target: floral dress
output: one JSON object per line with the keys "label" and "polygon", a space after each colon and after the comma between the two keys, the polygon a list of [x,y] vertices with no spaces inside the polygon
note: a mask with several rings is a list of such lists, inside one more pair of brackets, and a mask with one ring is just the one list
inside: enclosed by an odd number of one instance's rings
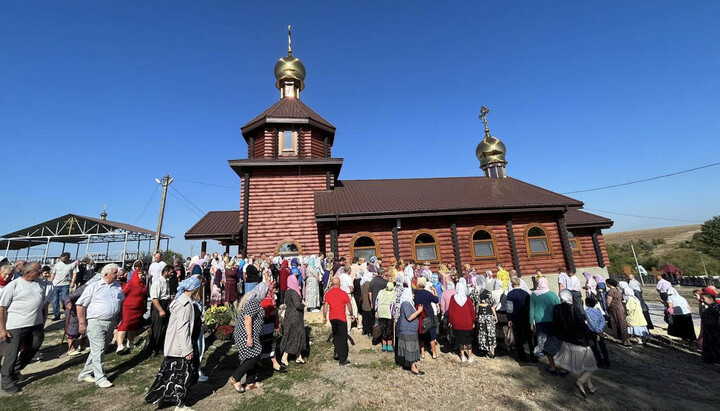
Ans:
{"label": "floral dress", "polygon": [[320,305],[320,291],[318,279],[319,275],[318,270],[314,267],[309,266],[306,270],[307,277],[306,280],[306,286],[305,290],[306,296],[306,302],[307,308],[312,310],[317,309]]}
{"label": "floral dress", "polygon": [[[495,317],[492,312],[492,307],[495,305],[491,292],[485,289],[480,292],[474,291],[469,295],[476,308],[476,329],[478,333],[478,345],[480,350],[486,352],[494,352],[496,345],[496,322]],[[480,306],[481,303],[486,306]]]}

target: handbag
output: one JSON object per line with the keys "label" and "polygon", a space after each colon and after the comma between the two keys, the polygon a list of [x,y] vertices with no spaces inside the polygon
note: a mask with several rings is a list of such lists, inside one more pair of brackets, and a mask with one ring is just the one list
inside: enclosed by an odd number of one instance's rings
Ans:
{"label": "handbag", "polygon": [[673,317],[674,316],[669,313],[667,311],[664,311],[664,320],[668,325],[672,325],[674,322]]}
{"label": "handbag", "polygon": [[378,320],[376,320],[373,326],[372,331],[372,335],[373,339],[378,340],[379,340],[382,335],[382,329],[380,325]]}
{"label": "handbag", "polygon": [[431,315],[426,317],[422,320],[422,334],[429,332],[432,328],[436,326],[436,321],[435,317]]}

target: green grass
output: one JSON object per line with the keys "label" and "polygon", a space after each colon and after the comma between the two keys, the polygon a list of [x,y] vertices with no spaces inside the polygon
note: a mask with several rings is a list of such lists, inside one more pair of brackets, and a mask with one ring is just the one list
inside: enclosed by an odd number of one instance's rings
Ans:
{"label": "green grass", "polygon": [[35,399],[31,396],[26,393],[21,393],[19,394],[6,395],[0,398],[0,408],[4,411],[23,411],[36,409],[35,403]]}
{"label": "green grass", "polygon": [[63,383],[68,381],[70,374],[68,373],[61,373],[53,375],[40,379],[32,385],[39,387],[46,387],[52,385]]}
{"label": "green grass", "polygon": [[292,409],[296,411],[311,411],[321,409],[331,409],[335,407],[334,395],[330,393],[326,394],[320,401],[315,401],[308,399],[299,399],[292,395],[281,391],[277,391],[270,389],[265,389],[265,392],[234,408],[237,411],[244,411],[249,409],[255,411],[274,411],[284,409]]}
{"label": "green grass", "polygon": [[378,350],[371,348],[364,348],[359,351],[360,354],[375,354],[379,351]]}
{"label": "green grass", "polygon": [[389,370],[395,368],[394,360],[386,359],[381,359],[377,361],[373,361],[369,363],[364,363],[353,364],[352,366],[359,369],[380,370]]}
{"label": "green grass", "polygon": [[85,384],[85,386],[79,389],[67,392],[61,396],[60,401],[62,403],[69,406],[78,406],[82,404],[86,400],[93,397],[96,392],[99,388],[94,384],[82,382],[78,384]]}

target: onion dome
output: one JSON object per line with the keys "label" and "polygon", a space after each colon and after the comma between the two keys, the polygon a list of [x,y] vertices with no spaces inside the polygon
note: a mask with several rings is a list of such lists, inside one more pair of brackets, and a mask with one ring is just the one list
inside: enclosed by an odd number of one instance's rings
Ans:
{"label": "onion dome", "polygon": [[507,162],[505,158],[506,152],[505,144],[499,139],[491,135],[487,124],[486,115],[490,112],[486,107],[482,106],[479,118],[483,121],[485,128],[485,135],[482,141],[476,146],[476,156],[480,163],[480,167],[484,172],[487,177],[502,178],[506,177],[506,173],[505,166]]}
{"label": "onion dome", "polygon": [[281,91],[286,80],[290,80],[296,82],[298,87],[301,92],[304,88],[304,80],[306,76],[306,70],[302,62],[298,58],[293,56],[291,45],[291,27],[288,25],[288,55],[279,59],[274,68],[274,72],[276,79],[276,87]]}

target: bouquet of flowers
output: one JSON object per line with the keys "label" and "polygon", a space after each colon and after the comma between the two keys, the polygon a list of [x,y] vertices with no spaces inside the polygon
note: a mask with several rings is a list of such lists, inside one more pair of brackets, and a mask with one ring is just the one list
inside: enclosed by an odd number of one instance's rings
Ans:
{"label": "bouquet of flowers", "polygon": [[214,306],[205,312],[204,316],[204,320],[206,325],[210,330],[214,330],[220,326],[229,325],[232,320],[232,313],[227,307],[223,306]]}
{"label": "bouquet of flowers", "polygon": [[230,325],[222,325],[218,326],[215,332],[215,336],[217,340],[224,341],[232,339],[234,331],[234,327]]}

